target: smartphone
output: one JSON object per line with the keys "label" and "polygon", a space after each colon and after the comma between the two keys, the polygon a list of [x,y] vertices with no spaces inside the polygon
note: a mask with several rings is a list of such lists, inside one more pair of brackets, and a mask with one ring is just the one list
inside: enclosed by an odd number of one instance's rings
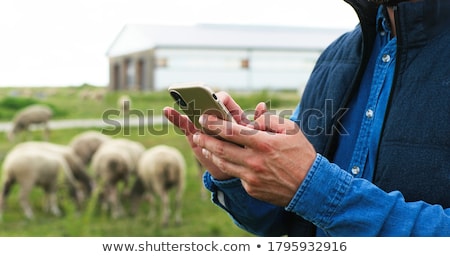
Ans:
{"label": "smartphone", "polygon": [[177,84],[173,84],[169,86],[168,91],[179,107],[189,118],[197,128],[208,134],[213,135],[217,134],[217,131],[209,131],[201,127],[198,120],[202,114],[214,115],[220,119],[227,121],[235,122],[231,114],[215,94],[211,88],[203,83],[179,83]]}

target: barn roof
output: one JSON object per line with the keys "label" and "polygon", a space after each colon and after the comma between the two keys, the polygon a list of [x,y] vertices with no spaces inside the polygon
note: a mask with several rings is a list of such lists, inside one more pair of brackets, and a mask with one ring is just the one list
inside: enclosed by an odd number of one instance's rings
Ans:
{"label": "barn roof", "polygon": [[316,28],[294,27],[268,26],[232,25],[206,24],[191,26],[175,26],[157,25],[129,24],[124,26],[105,54],[110,57],[118,56],[134,52],[157,48],[209,48],[240,49],[284,49],[288,50],[309,49],[313,49],[321,50],[346,31],[342,29]]}

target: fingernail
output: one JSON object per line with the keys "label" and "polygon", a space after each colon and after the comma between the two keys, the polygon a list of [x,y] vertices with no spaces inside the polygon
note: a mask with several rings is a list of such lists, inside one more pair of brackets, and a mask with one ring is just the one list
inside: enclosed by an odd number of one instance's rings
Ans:
{"label": "fingernail", "polygon": [[210,152],[204,148],[202,148],[202,153],[205,157],[205,158],[209,159],[210,155]]}
{"label": "fingernail", "polygon": [[198,144],[199,138],[199,134],[197,133],[193,135],[193,142],[196,144]]}
{"label": "fingernail", "polygon": [[206,119],[205,115],[201,115],[199,118],[199,122],[201,126],[202,125],[203,126],[206,121]]}

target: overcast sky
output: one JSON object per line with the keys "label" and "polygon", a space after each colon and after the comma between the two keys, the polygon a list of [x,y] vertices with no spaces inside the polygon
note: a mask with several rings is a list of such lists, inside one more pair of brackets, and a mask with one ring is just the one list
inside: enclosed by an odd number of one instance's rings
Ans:
{"label": "overcast sky", "polygon": [[193,25],[201,23],[270,25],[353,28],[357,23],[357,18],[353,10],[342,0],[182,0],[10,0],[0,0],[0,86],[44,86],[77,85],[85,83],[105,86],[108,82],[108,63],[105,54],[108,48],[123,26],[128,23],[172,25]]}

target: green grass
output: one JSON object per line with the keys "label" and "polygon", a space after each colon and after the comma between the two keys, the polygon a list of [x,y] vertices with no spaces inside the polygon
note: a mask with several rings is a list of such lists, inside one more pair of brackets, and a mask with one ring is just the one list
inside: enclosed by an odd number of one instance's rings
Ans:
{"label": "green grass", "polygon": [[[55,114],[54,119],[84,119],[88,118],[97,119],[101,118],[105,111],[112,110],[119,110],[117,106],[117,99],[123,94],[129,95],[131,100],[131,109],[138,110],[146,113],[151,112],[156,115],[161,115],[163,107],[168,106],[174,106],[174,102],[166,90],[154,92],[112,92],[108,91],[104,88],[85,85],[84,86],[59,88],[0,88],[0,121],[9,121],[19,109],[31,104],[37,103],[49,105],[54,110]],[[280,91],[272,92],[264,90],[257,92],[229,92],[240,106],[245,110],[252,110],[258,102],[266,102],[271,109],[282,110],[292,110],[297,104],[299,97],[297,93],[293,91]]]}
{"label": "green grass", "polygon": [[[186,188],[184,196],[183,213],[183,224],[177,227],[172,223],[166,228],[161,227],[159,223],[159,215],[153,220],[148,218],[149,207],[146,203],[142,203],[138,214],[134,217],[127,216],[113,221],[108,215],[97,210],[94,199],[90,200],[82,213],[76,214],[74,204],[68,198],[64,190],[59,191],[62,205],[65,211],[65,215],[61,217],[55,217],[42,211],[43,192],[39,189],[34,189],[31,196],[35,216],[35,220],[28,220],[24,218],[23,212],[18,202],[18,194],[19,188],[15,186],[7,200],[7,208],[0,226],[0,236],[88,236],[92,237],[103,236],[219,236],[253,236],[235,226],[227,214],[212,203],[210,199],[201,199],[201,192],[202,185],[194,158],[184,137],[171,125],[165,124],[150,128],[165,133],[153,133],[149,130],[144,128],[144,133],[136,128],[131,128],[128,134],[119,133],[114,137],[124,137],[141,142],[146,148],[159,144],[165,144],[177,147],[185,156],[188,170]],[[163,107],[168,105],[173,107],[173,101],[166,91],[156,92],[107,92],[100,88],[85,85],[80,87],[52,88],[0,88],[0,121],[9,121],[18,108],[31,103],[40,103],[47,104],[59,111],[55,119],[82,119],[101,118],[105,110],[116,109],[116,101],[120,95],[126,93],[131,97],[132,103],[131,108],[142,111],[153,110],[154,115],[160,115]],[[294,92],[273,92],[264,91],[255,93],[229,92],[241,106],[245,110],[253,109],[257,102],[263,101],[269,103],[272,109],[286,109],[291,110],[297,105],[298,95]],[[52,130],[49,141],[65,145],[77,134],[88,129],[79,129]],[[4,132],[0,132],[0,164],[13,145],[7,141]],[[28,138],[23,136],[18,138],[32,140],[42,140],[41,131],[33,131]],[[83,96],[94,96],[97,92],[101,92],[103,97],[98,99]],[[6,108],[12,105],[16,107]],[[91,128],[97,130],[101,128]]]}
{"label": "green grass", "polygon": [[[195,163],[185,138],[175,131],[174,127],[169,127],[167,135],[160,135],[156,136],[149,134],[137,137],[136,128],[131,129],[132,135],[126,138],[142,142],[147,148],[157,144],[166,144],[174,146],[182,151],[186,159],[188,169],[186,190],[184,195],[183,214],[183,224],[176,227],[173,223],[166,228],[161,227],[159,223],[159,214],[153,221],[147,217],[149,208],[147,202],[142,202],[138,214],[134,217],[129,216],[114,220],[97,208],[93,199],[85,205],[85,210],[78,215],[74,210],[74,206],[63,189],[59,193],[63,207],[66,211],[64,217],[54,217],[42,210],[43,192],[39,188],[33,189],[31,200],[35,214],[35,219],[30,221],[25,219],[18,202],[18,186],[15,186],[7,200],[7,208],[4,214],[3,221],[0,225],[0,236],[251,236],[233,225],[228,216],[208,199],[201,199],[201,183]],[[51,142],[67,144],[73,136],[83,131],[79,129],[54,130],[51,135]],[[0,150],[3,158],[12,145],[2,140]],[[40,135],[39,130],[33,133],[33,138],[38,139]],[[88,205],[95,206],[94,211],[89,211]]]}

